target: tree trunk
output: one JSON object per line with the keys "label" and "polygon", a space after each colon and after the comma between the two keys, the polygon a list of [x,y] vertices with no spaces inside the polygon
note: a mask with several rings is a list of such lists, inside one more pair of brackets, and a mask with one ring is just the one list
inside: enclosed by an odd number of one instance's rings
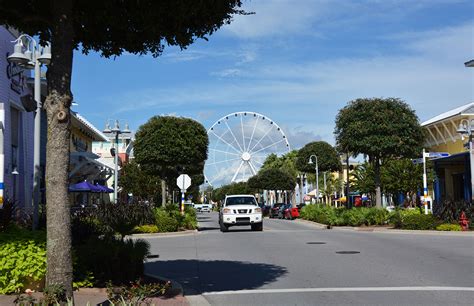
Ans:
{"label": "tree trunk", "polygon": [[45,103],[48,121],[46,177],[46,187],[47,239],[47,269],[46,282],[47,286],[57,284],[63,286],[67,298],[72,298],[72,281],[73,277],[71,243],[71,233],[70,210],[68,198],[68,181],[70,130],[70,107],[72,100],[72,95],[70,87],[73,53],[73,32],[71,16],[72,10],[72,1],[56,1],[52,13],[55,17],[56,23],[53,29],[52,42],[52,62],[48,69],[48,87],[49,91]]}
{"label": "tree trunk", "polygon": [[380,162],[379,158],[374,158],[374,163],[375,179],[376,199],[376,206],[377,208],[381,208],[382,207],[381,190],[380,166]]}
{"label": "tree trunk", "polygon": [[161,206],[165,206],[166,204],[166,183],[164,179],[162,179],[161,182],[161,188],[162,198],[162,202]]}

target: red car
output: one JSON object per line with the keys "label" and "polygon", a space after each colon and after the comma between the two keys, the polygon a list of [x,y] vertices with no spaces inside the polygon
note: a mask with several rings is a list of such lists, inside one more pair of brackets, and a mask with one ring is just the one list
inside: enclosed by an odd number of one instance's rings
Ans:
{"label": "red car", "polygon": [[285,209],[284,214],[285,219],[287,219],[291,220],[300,216],[298,208],[290,206]]}

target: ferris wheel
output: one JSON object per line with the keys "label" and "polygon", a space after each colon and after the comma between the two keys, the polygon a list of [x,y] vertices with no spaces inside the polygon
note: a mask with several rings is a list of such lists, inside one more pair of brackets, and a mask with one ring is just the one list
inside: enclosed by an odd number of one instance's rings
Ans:
{"label": "ferris wheel", "polygon": [[208,130],[209,144],[209,149],[208,158],[205,164],[204,172],[207,184],[214,186],[220,186],[235,182],[245,181],[252,176],[256,174],[263,164],[268,155],[272,154],[281,155],[290,151],[290,146],[287,137],[279,126],[272,120],[266,116],[253,112],[236,112],[227,115],[216,121]]}

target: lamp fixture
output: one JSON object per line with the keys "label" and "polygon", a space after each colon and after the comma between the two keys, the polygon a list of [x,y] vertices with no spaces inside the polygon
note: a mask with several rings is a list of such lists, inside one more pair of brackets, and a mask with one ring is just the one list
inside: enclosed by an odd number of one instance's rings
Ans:
{"label": "lamp fixture", "polygon": [[12,63],[22,66],[28,63],[31,60],[22,52],[23,45],[21,41],[22,40],[18,40],[15,45],[14,48],[14,53],[8,56],[7,60]]}

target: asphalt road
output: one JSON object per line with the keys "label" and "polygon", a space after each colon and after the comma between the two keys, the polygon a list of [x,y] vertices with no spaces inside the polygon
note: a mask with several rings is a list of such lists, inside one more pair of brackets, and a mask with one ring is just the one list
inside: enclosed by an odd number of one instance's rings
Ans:
{"label": "asphalt road", "polygon": [[334,229],[319,229],[310,224],[295,221],[264,219],[264,232],[251,232],[249,227],[232,227],[228,233],[220,233],[216,213],[198,214],[200,231],[193,235],[149,239],[153,254],[159,254],[160,258],[146,264],[147,272],[174,279],[182,284],[191,304],[212,305],[474,305],[474,236],[462,236],[365,232]]}

